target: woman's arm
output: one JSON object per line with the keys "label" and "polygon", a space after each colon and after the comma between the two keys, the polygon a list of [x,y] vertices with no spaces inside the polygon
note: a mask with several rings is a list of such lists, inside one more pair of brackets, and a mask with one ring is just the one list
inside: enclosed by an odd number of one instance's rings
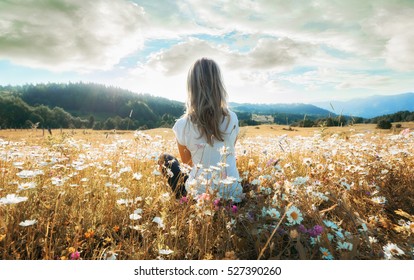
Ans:
{"label": "woman's arm", "polygon": [[189,164],[187,165],[191,166],[193,165],[192,160],[191,154],[187,147],[182,145],[177,142],[178,148],[181,159],[184,164]]}

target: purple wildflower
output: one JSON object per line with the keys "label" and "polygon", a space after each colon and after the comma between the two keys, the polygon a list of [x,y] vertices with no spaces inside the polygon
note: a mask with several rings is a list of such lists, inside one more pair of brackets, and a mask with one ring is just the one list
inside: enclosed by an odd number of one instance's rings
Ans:
{"label": "purple wildflower", "polygon": [[231,209],[232,213],[236,214],[238,210],[238,207],[236,205],[232,205]]}
{"label": "purple wildflower", "polygon": [[307,231],[306,227],[305,226],[301,224],[301,225],[298,226],[298,231],[301,233],[306,233]]}
{"label": "purple wildflower", "polygon": [[323,227],[319,225],[315,225],[313,228],[308,230],[307,233],[312,237],[316,237],[322,234],[323,231]]}

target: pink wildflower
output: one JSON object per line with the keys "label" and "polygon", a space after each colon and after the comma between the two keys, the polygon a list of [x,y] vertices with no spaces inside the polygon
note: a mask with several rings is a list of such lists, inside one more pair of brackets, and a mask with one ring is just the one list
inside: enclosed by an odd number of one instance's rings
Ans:
{"label": "pink wildflower", "polygon": [[70,259],[73,260],[79,260],[80,258],[80,252],[78,251],[76,251],[70,254]]}
{"label": "pink wildflower", "polygon": [[213,202],[214,208],[216,211],[220,209],[221,204],[220,199],[215,199]]}

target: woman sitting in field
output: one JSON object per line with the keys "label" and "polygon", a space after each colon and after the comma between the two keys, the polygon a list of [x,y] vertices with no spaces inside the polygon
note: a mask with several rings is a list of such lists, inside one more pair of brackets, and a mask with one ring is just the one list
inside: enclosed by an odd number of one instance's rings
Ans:
{"label": "woman sitting in field", "polygon": [[227,107],[227,95],[218,65],[212,59],[202,58],[195,62],[189,71],[187,81],[187,90],[188,96],[186,104],[186,112],[181,118],[177,120],[173,128],[175,134],[182,163],[191,167],[191,172],[184,172],[176,158],[167,154],[161,154],[159,161],[160,167],[168,178],[169,184],[178,197],[191,193],[193,197],[206,193],[237,203],[244,197],[236,164],[235,151],[235,145],[239,131],[237,115]]}

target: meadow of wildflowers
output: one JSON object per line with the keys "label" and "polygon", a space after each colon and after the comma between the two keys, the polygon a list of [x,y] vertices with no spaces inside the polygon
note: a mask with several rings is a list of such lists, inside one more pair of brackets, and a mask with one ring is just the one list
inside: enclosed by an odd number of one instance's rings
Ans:
{"label": "meadow of wildflowers", "polygon": [[[0,259],[59,259],[66,260],[91,259],[304,259],[413,259],[414,239],[414,132],[405,129],[402,133],[378,133],[375,129],[358,132],[349,127],[345,133],[317,131],[307,136],[276,134],[272,136],[260,135],[260,128],[255,135],[240,135],[237,145],[237,162],[245,195],[242,203],[234,204],[221,198],[216,187],[232,184],[235,178],[208,179],[203,177],[191,184],[205,184],[206,193],[178,198],[171,192],[157,165],[158,156],[162,152],[176,153],[177,149],[170,130],[159,130],[155,133],[137,131],[122,134],[112,133],[94,135],[90,132],[65,132],[46,137],[26,137],[34,131],[25,131],[20,138],[0,137]],[[221,171],[225,162],[206,170],[212,173]]]}

